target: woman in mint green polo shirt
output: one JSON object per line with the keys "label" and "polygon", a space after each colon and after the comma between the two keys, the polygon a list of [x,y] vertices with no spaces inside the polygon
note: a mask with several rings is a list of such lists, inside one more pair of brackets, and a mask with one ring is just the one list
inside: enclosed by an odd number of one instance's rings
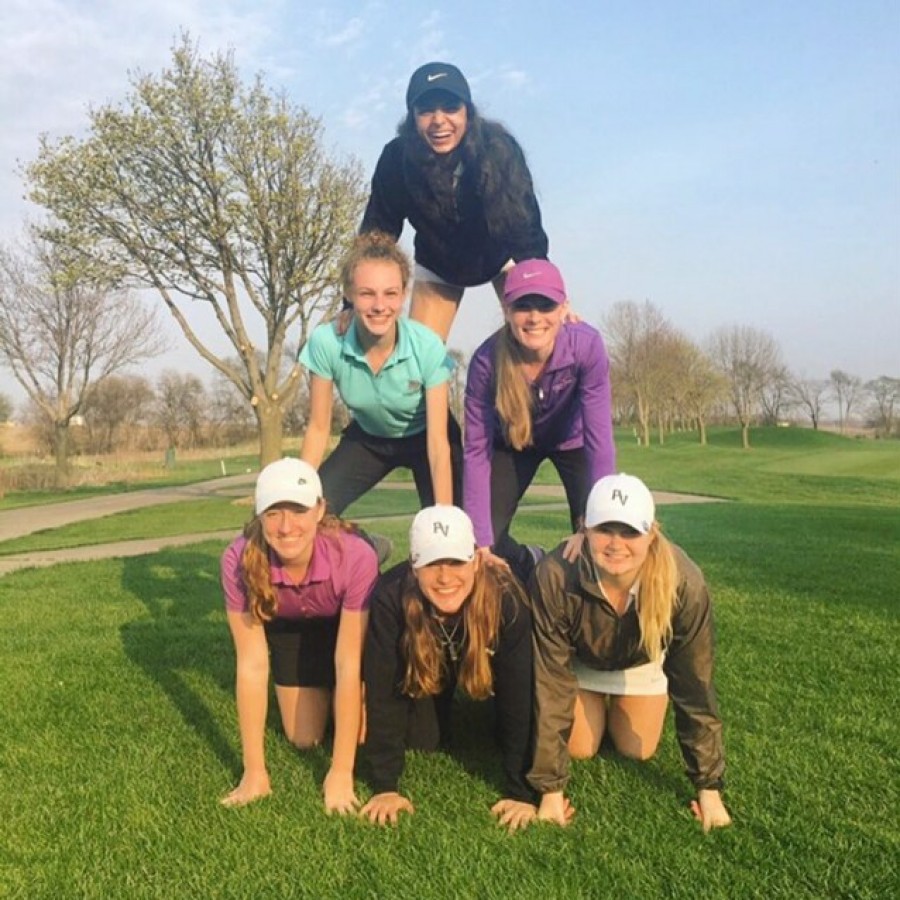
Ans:
{"label": "woman in mint green polo shirt", "polygon": [[[439,337],[426,326],[401,316],[410,278],[410,261],[390,236],[372,231],[356,238],[342,265],[342,288],[353,309],[351,324],[342,335],[333,322],[316,327],[300,354],[299,361],[310,373],[310,419],[301,450],[301,458],[318,468],[329,507],[337,515],[397,467],[411,468],[422,507],[460,500],[461,444],[459,427],[449,414],[449,381],[454,365]],[[334,387],[353,417],[333,452],[322,463],[331,429]]]}

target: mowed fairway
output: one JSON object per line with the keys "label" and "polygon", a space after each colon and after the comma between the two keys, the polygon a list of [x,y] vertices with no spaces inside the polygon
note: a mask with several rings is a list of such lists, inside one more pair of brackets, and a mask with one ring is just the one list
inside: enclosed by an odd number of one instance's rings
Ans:
{"label": "mowed fairway", "polygon": [[[702,897],[877,898],[897,896],[900,852],[897,681],[900,664],[900,446],[774,429],[753,434],[754,450],[741,452],[735,432],[715,433],[705,449],[683,435],[661,447],[637,448],[620,439],[620,465],[658,489],[713,494],[731,502],[661,507],[663,526],[705,569],[714,597],[718,638],[717,676],[728,760],[726,799],[735,821],[730,829],[703,836],[686,808],[691,795],[669,721],[659,754],[644,765],[621,760],[605,748],[597,758],[574,766],[571,794],[578,815],[568,830],[541,825],[511,837],[495,827],[488,812],[503,778],[492,747],[489,705],[458,702],[457,751],[452,755],[409,755],[403,787],[417,808],[398,828],[381,830],[353,819],[327,818],[321,810],[320,788],[328,753],[301,754],[288,746],[272,714],[267,746],[274,796],[243,810],[226,810],[216,802],[240,776],[240,754],[232,687],[234,663],[216,573],[222,543],[205,543],[147,556],[18,572],[0,579],[2,694],[0,897],[356,897],[435,898]],[[567,532],[567,514],[530,505],[517,518],[516,533],[529,541],[553,545]],[[395,559],[405,553],[405,522],[387,519],[375,528],[396,540]]]}

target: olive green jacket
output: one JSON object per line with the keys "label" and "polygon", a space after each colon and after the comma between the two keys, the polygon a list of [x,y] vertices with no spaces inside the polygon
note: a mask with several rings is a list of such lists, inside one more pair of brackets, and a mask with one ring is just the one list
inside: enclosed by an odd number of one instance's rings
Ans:
{"label": "olive green jacket", "polygon": [[[573,722],[575,699],[578,687],[571,663],[574,653],[584,665],[603,670],[627,669],[650,662],[640,645],[640,630],[635,603],[620,617],[603,597],[598,586],[594,567],[586,541],[580,558],[572,564],[563,559],[561,546],[539,563],[529,587],[533,610],[536,722],[536,747],[529,782],[540,794],[564,790],[570,773],[567,745]],[[668,679],[668,693],[674,708],[677,737],[690,779],[697,789],[721,789],[724,770],[722,730],[713,683],[714,639],[710,597],[700,568],[678,547],[673,545],[679,576],[671,640],[667,643],[663,669]]]}

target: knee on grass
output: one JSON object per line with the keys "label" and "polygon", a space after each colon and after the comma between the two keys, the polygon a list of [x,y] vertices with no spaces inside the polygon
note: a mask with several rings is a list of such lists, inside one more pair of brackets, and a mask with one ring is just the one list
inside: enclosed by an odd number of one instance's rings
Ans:
{"label": "knee on grass", "polygon": [[292,746],[298,750],[303,751],[307,751],[312,750],[318,747],[322,744],[322,736],[306,735],[287,735],[288,739]]}
{"label": "knee on grass", "polygon": [[642,762],[649,760],[654,756],[659,742],[644,742],[637,739],[624,740],[614,738],[613,743],[618,754],[624,757],[635,761]]}

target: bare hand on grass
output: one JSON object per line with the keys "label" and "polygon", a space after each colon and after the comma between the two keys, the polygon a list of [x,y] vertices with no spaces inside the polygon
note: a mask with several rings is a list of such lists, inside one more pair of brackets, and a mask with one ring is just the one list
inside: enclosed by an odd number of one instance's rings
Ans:
{"label": "bare hand on grass", "polygon": [[271,786],[267,771],[252,773],[245,772],[238,786],[221,799],[221,804],[225,806],[241,806],[246,805],[271,793]]}
{"label": "bare hand on grass", "polygon": [[397,792],[385,792],[374,795],[360,810],[360,815],[374,824],[384,826],[388,825],[397,826],[402,811],[412,815],[415,809],[410,801]]}
{"label": "bare hand on grass", "polygon": [[355,794],[352,773],[337,771],[331,768],[326,776],[324,783],[324,801],[326,813],[337,813],[341,815],[355,813],[359,806],[359,801]]}
{"label": "bare hand on grass", "polygon": [[698,799],[691,801],[691,809],[695,818],[701,822],[704,832],[709,832],[712,828],[726,827],[731,824],[731,818],[723,803],[719,790],[706,790],[698,791]]}
{"label": "bare hand on grass", "polygon": [[564,827],[570,823],[575,815],[575,808],[569,799],[561,792],[543,794],[537,816],[538,820],[551,822]]}
{"label": "bare hand on grass", "polygon": [[511,833],[527,827],[537,816],[537,808],[531,803],[509,799],[501,799],[491,809],[491,813],[498,819],[498,824],[504,827]]}

